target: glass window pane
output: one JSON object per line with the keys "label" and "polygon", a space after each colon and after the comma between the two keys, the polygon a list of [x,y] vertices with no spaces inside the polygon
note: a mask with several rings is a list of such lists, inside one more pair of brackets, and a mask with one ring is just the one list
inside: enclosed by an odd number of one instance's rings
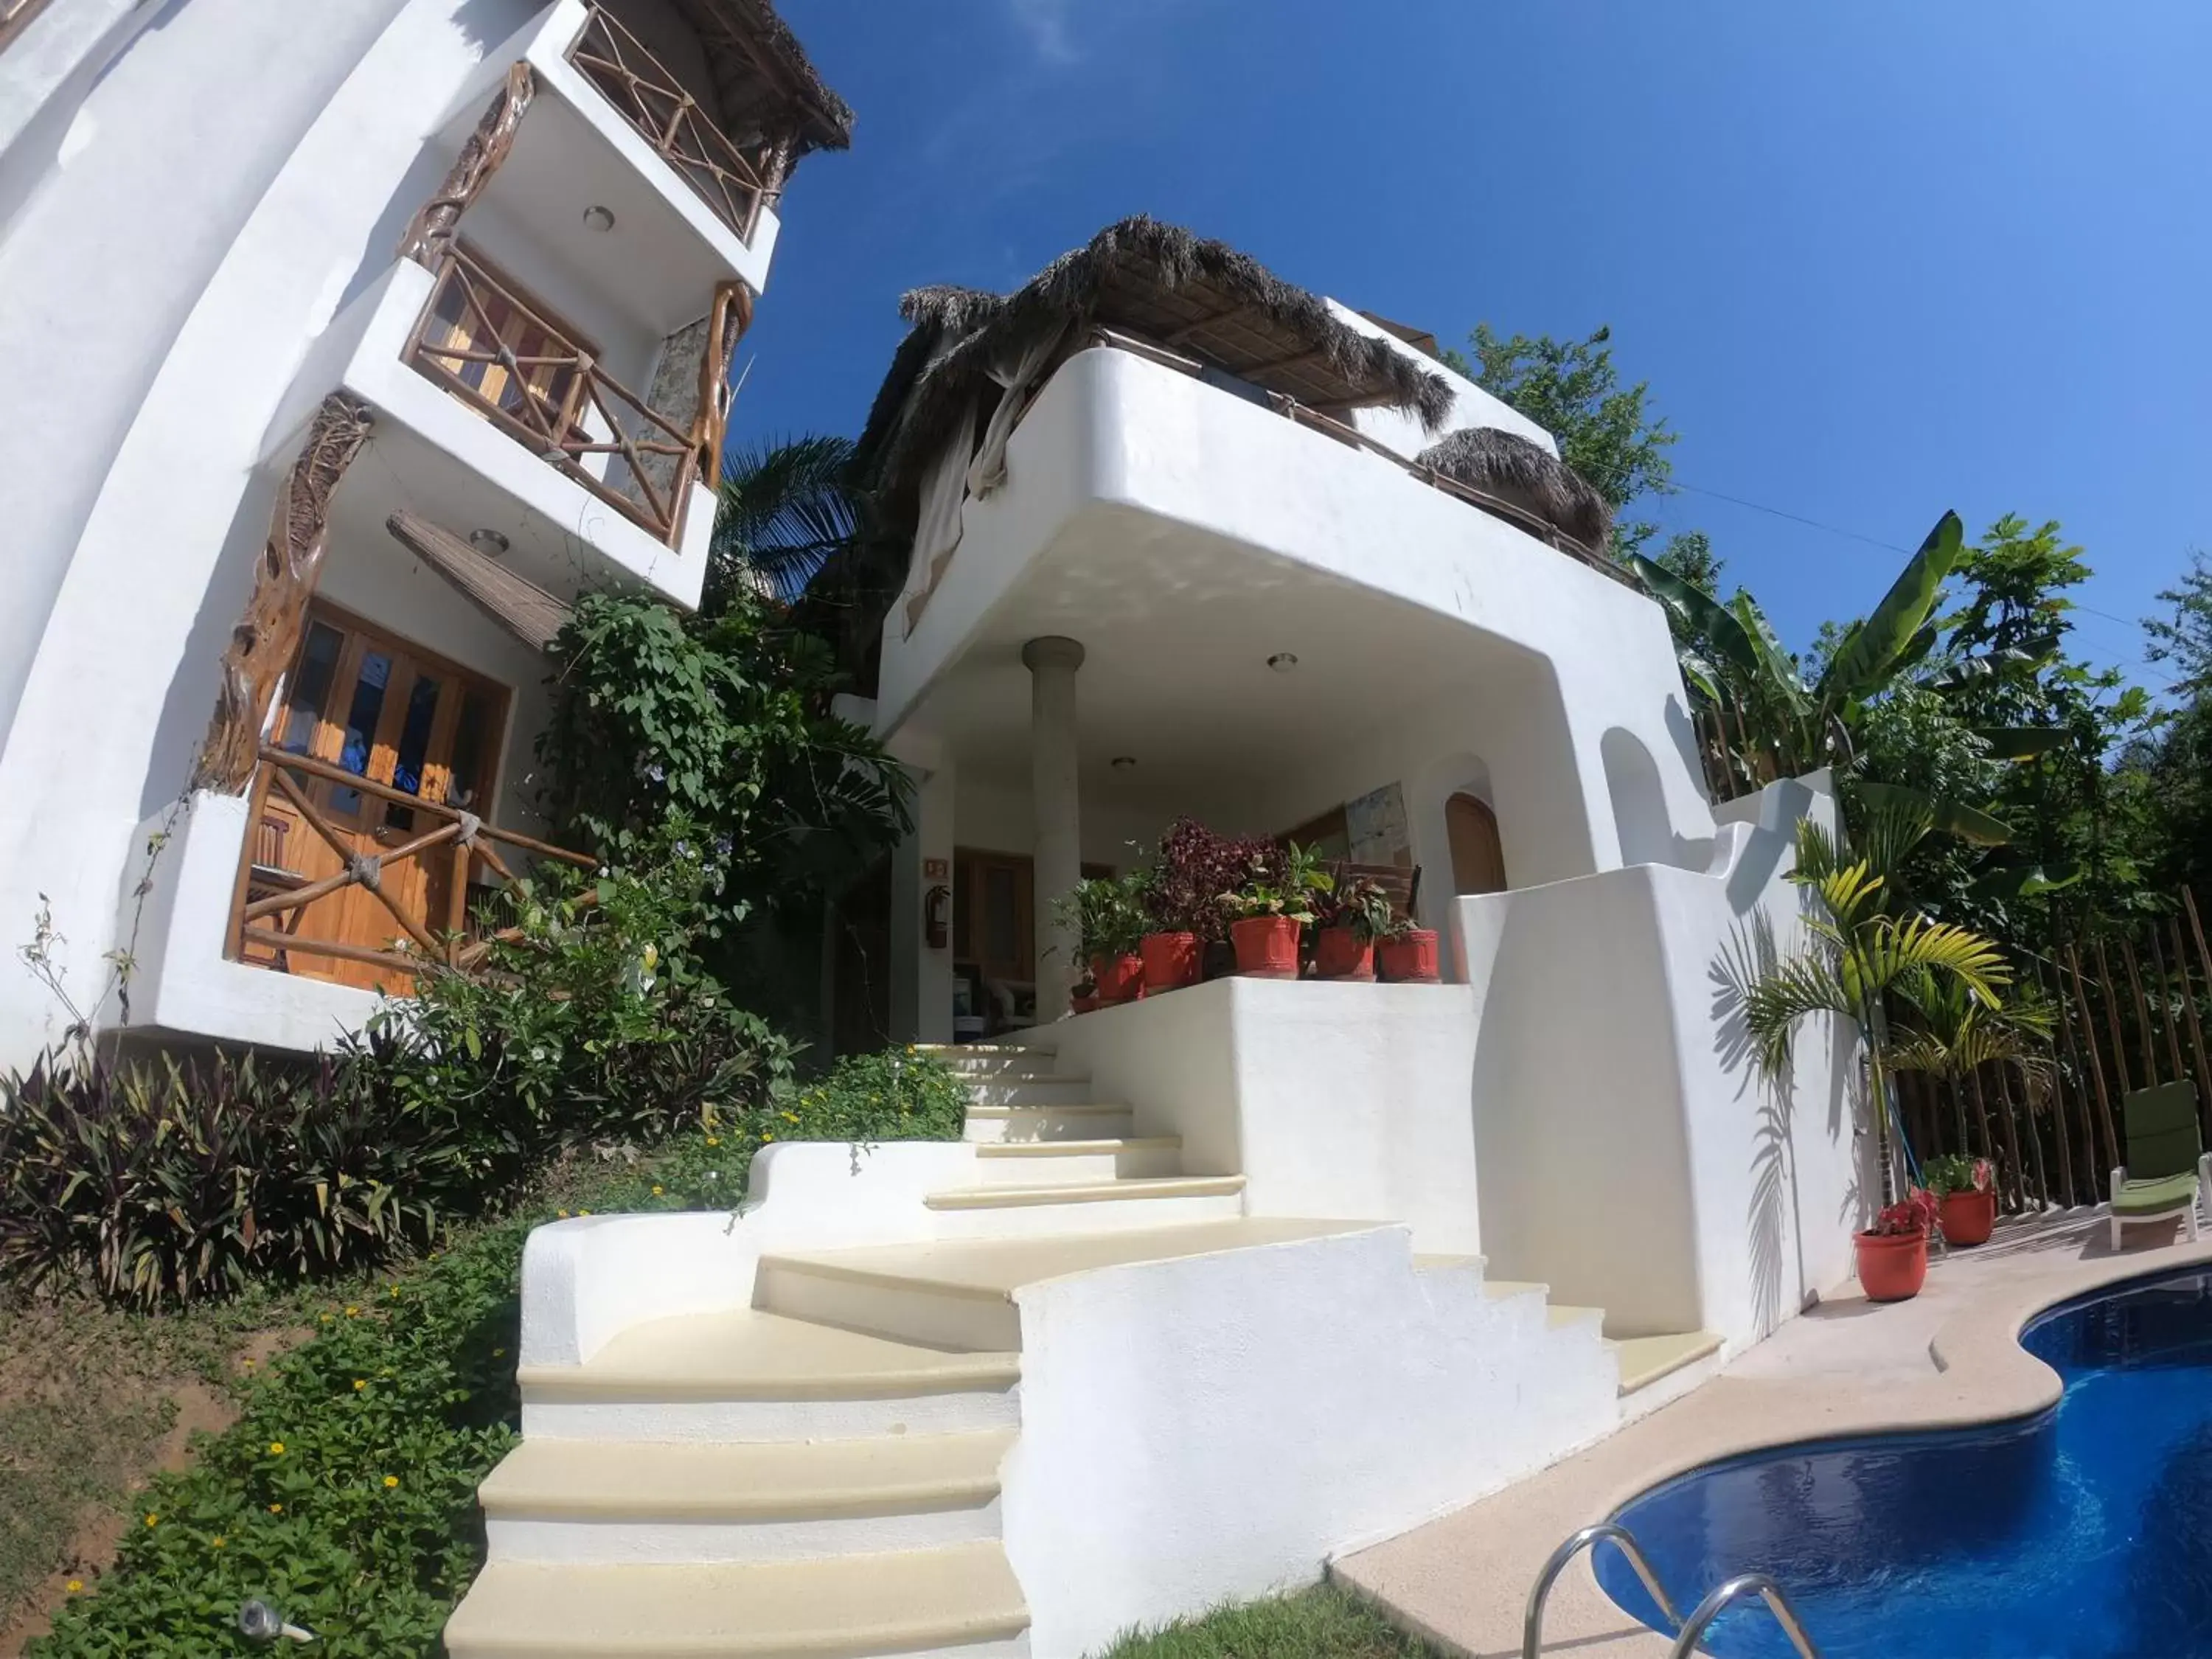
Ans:
{"label": "glass window pane", "polygon": [[[386,652],[369,651],[363,655],[346,717],[343,741],[337,763],[346,770],[362,775],[367,774],[371,750],[392,669],[392,659]],[[362,799],[359,792],[341,787],[332,792],[332,807],[339,814],[350,815],[359,812]]]}
{"label": "glass window pane", "polygon": [[441,689],[441,682],[429,676],[418,674],[410,691],[407,708],[399,738],[392,786],[412,795],[421,793],[422,774]]}
{"label": "glass window pane", "polygon": [[489,759],[495,736],[492,730],[492,699],[476,687],[465,689],[453,736],[447,804],[473,811],[484,798]]}
{"label": "glass window pane", "polygon": [[308,753],[343,641],[343,633],[325,623],[313,623],[288,698],[288,710],[284,727],[277,735],[278,746],[293,752]]}

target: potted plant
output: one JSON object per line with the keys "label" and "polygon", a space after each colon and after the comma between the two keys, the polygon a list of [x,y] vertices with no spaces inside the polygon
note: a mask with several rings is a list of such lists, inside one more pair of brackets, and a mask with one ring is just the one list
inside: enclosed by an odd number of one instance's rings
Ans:
{"label": "potted plant", "polygon": [[1314,956],[1316,975],[1320,979],[1371,981],[1376,976],[1374,957],[1376,941],[1389,935],[1395,923],[1388,891],[1370,877],[1339,878],[1317,904]]}
{"label": "potted plant", "polygon": [[1087,965],[1099,1006],[1137,1000],[1144,991],[1143,963],[1138,949],[1146,925],[1141,876],[1133,874],[1119,878],[1085,878],[1072,891],[1054,902],[1055,913],[1062,925],[1077,933],[1081,959]]}
{"label": "potted plant", "polygon": [[1229,928],[1240,975],[1296,980],[1299,971],[1299,944],[1303,929],[1313,921],[1315,896],[1332,891],[1334,882],[1311,852],[1291,844],[1276,861],[1255,855],[1241,885],[1223,894],[1220,902],[1233,918]]}
{"label": "potted plant", "polygon": [[1441,981],[1439,939],[1437,931],[1413,927],[1408,919],[1395,921],[1376,945],[1377,963],[1381,979],[1390,982],[1435,984]]}
{"label": "potted plant", "polygon": [[1163,860],[1146,872],[1141,880],[1140,901],[1147,925],[1139,941],[1146,995],[1158,994],[1199,982],[1202,965],[1200,927],[1208,919],[1190,902],[1188,883],[1173,878]]}
{"label": "potted plant", "polygon": [[1071,992],[1071,1012],[1078,1015],[1096,1010],[1099,1004],[1096,983],[1090,969],[1086,967]]}
{"label": "potted plant", "polygon": [[1918,1293],[1924,1281],[1928,1265],[1927,1242],[1938,1214],[1937,1200],[1925,1188],[1914,1187],[1904,1200],[1880,1210],[1872,1226],[1855,1235],[1858,1279],[1868,1300],[1881,1302],[1908,1299]]}
{"label": "potted plant", "polygon": [[1249,878],[1255,860],[1279,874],[1283,849],[1265,837],[1227,837],[1187,817],[1176,820],[1160,838],[1147,886],[1146,899],[1154,933],[1189,933],[1196,937],[1200,977],[1219,978],[1235,971],[1235,957],[1228,939],[1231,915],[1223,902],[1224,894]]}
{"label": "potted plant", "polygon": [[1997,1196],[1995,1188],[1993,1165],[1988,1158],[1969,1158],[1963,1154],[1953,1153],[1930,1158],[1922,1168],[1923,1181],[1939,1205],[1939,1225],[1947,1244],[1967,1248],[1985,1243],[1990,1237],[1996,1219]]}

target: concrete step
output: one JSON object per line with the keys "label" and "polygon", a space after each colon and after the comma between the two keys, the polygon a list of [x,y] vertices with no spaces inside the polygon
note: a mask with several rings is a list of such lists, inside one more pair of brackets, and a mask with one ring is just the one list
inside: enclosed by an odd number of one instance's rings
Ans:
{"label": "concrete step", "polygon": [[962,1048],[924,1048],[920,1051],[931,1055],[965,1078],[978,1078],[1006,1074],[1051,1075],[1056,1060],[1050,1051],[1006,1047],[975,1046]]}
{"label": "concrete step", "polygon": [[1017,1433],[1006,1429],[980,1433],[735,1444],[529,1439],[509,1454],[479,1488],[491,1559],[574,1563],[767,1561],[931,1548],[998,1537],[999,1468]]}
{"label": "concrete step", "polygon": [[1603,1309],[1568,1304],[1547,1304],[1546,1313],[1547,1326],[1554,1330],[1584,1326],[1601,1330],[1605,1315]]}
{"label": "concrete step", "polygon": [[757,1308],[654,1320],[619,1333],[583,1366],[525,1367],[519,1375],[525,1436],[623,1441],[770,1441],[986,1431],[1016,1425],[1018,1357],[1011,1351],[957,1352],[824,1326]]}
{"label": "concrete step", "polygon": [[1607,1340],[1606,1346],[1614,1352],[1620,1368],[1619,1395],[1625,1399],[1719,1351],[1724,1339],[1716,1332],[1694,1332],[1656,1334]]}
{"label": "concrete step", "polygon": [[936,1215],[939,1237],[951,1240],[1026,1239],[1133,1230],[1143,1231],[1236,1219],[1243,1214],[1244,1177],[1180,1175],[1054,1184],[1042,1180],[1018,1185],[978,1184],[926,1195],[925,1203]]}
{"label": "concrete step", "polygon": [[1055,1184],[1089,1185],[1124,1179],[1169,1177],[1182,1174],[1182,1141],[1180,1136],[1126,1137],[983,1144],[977,1148],[977,1174],[984,1187],[1035,1187]]}
{"label": "concrete step", "polygon": [[1001,1351],[1018,1349],[1021,1326],[1013,1293],[1023,1285],[1075,1273],[1370,1230],[1370,1224],[1247,1218],[1180,1225],[1035,1238],[994,1238],[763,1255],[759,1261],[757,1294],[778,1312],[913,1343]]}
{"label": "concrete step", "polygon": [[986,1541],[936,1549],[772,1563],[642,1565],[582,1565],[494,1561],[486,1565],[446,1628],[450,1659],[859,1659],[892,1653],[953,1652],[969,1659],[1011,1659],[1026,1650],[1027,1607],[1000,1546]]}
{"label": "concrete step", "polygon": [[969,1142],[981,1144],[1021,1144],[1063,1139],[1093,1139],[1130,1135],[1133,1130],[1133,1112],[1126,1104],[1084,1103],[1053,1106],[975,1106],[969,1109],[963,1137]]}
{"label": "concrete step", "polygon": [[1090,1079],[1081,1076],[1063,1077],[1049,1073],[1008,1073],[965,1078],[971,1109],[983,1107],[1031,1107],[1070,1106],[1094,1103],[1120,1104],[1098,1102]]}

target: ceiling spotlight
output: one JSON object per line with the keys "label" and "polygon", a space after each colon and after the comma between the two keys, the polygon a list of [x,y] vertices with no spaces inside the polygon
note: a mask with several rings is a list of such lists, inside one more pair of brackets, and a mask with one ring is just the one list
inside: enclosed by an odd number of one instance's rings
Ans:
{"label": "ceiling spotlight", "polygon": [[1299,660],[1296,654],[1289,652],[1279,652],[1267,658],[1267,665],[1278,673],[1287,673],[1295,669]]}
{"label": "ceiling spotlight", "polygon": [[1112,769],[1118,772],[1125,772],[1133,769],[1138,763],[1134,756],[1122,755],[1113,757],[1109,763]]}
{"label": "ceiling spotlight", "polygon": [[506,534],[488,527],[480,527],[471,532],[468,538],[469,543],[479,554],[490,558],[500,558],[509,550],[511,544]]}
{"label": "ceiling spotlight", "polygon": [[583,215],[583,222],[587,228],[599,233],[611,231],[616,222],[614,214],[604,205],[594,204],[586,208]]}

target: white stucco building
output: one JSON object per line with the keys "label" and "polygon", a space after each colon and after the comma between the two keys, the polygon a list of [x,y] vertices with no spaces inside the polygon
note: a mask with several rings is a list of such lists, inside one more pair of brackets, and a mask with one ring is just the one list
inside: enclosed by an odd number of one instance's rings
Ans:
{"label": "white stucco building", "polygon": [[[847,143],[851,118],[764,0],[67,0],[12,9],[0,66],[0,1064],[22,1065],[82,1012],[103,1030],[311,1048],[367,1016],[377,986],[405,982],[394,941],[438,950],[467,911],[535,856],[528,774],[544,708],[542,642],[581,585],[628,583],[689,605],[702,590],[732,351],[768,280],[787,177],[808,150]],[[58,994],[16,960],[44,907]]]}
{"label": "white stucco building", "polygon": [[[875,894],[878,982],[841,971],[836,988],[897,1037],[940,1042],[984,1021],[996,1043],[947,1047],[974,1099],[963,1143],[768,1146],[739,1216],[592,1217],[538,1229],[524,1264],[523,1443],[483,1487],[491,1560],[447,1631],[453,1654],[946,1653],[1077,1659],[1128,1629],[1313,1578],[1328,1559],[1513,1481],[1682,1392],[1847,1275],[1862,1185],[1848,1040],[1809,1032],[1779,1084],[1754,1075],[1736,993],[1758,963],[1802,938],[1793,825],[1834,809],[1820,775],[1712,803],[1664,618],[1603,556],[1604,518],[1540,431],[1434,360],[1418,335],[1289,287],[1234,250],[1135,220],[1113,227],[1010,296],[924,289],[861,446],[877,486],[861,587],[882,612],[863,715],[916,777],[919,822]],[[1416,908],[1448,941],[1444,983],[1366,984],[1228,977],[1068,1018],[1069,941],[1048,925],[1050,900],[1089,868],[1125,869],[1181,816],[1420,875]]]}

